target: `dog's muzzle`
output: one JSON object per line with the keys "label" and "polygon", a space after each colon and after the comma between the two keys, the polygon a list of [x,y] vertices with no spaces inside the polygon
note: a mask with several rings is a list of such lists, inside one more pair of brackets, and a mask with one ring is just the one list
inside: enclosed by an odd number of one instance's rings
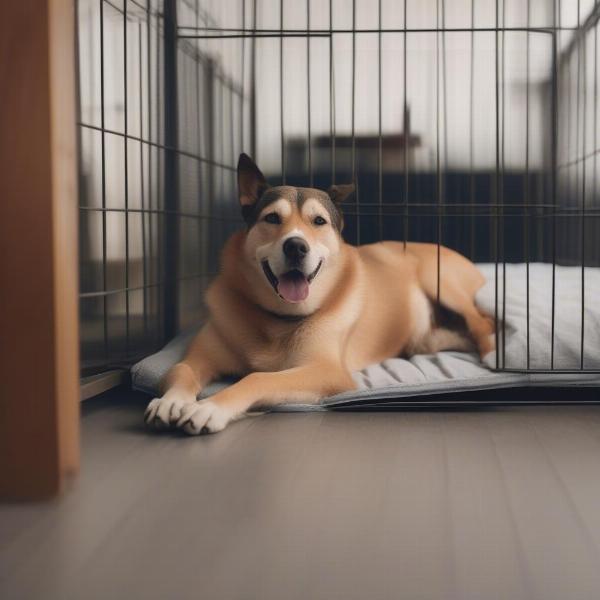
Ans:
{"label": "dog's muzzle", "polygon": [[318,273],[322,265],[322,259],[318,264],[314,271],[307,276],[300,269],[292,269],[276,277],[269,265],[268,260],[262,260],[261,265],[266,277],[276,293],[284,300],[291,303],[296,303],[304,301],[308,297],[310,284],[314,279]]}

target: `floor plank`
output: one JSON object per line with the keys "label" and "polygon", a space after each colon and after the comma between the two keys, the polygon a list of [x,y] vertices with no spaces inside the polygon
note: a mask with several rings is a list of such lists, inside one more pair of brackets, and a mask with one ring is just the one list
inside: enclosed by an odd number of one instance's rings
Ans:
{"label": "floor plank", "polygon": [[0,598],[81,599],[134,598],[387,599],[583,599],[600,597],[600,478],[600,406],[533,407],[452,411],[281,413],[248,418],[213,436],[190,438],[174,433],[152,434],[140,424],[146,397],[129,393],[113,393],[85,403],[83,425],[83,473],[68,494],[53,503],[0,506]]}

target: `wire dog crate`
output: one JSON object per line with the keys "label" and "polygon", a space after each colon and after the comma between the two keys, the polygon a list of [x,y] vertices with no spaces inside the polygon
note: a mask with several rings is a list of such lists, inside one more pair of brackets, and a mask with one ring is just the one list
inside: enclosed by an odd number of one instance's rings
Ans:
{"label": "wire dog crate", "polygon": [[[544,262],[552,264],[552,344],[555,318],[554,291],[556,265],[572,265],[581,269],[581,362],[577,371],[591,371],[584,364],[586,267],[600,267],[598,168],[598,24],[600,5],[592,1],[530,0],[403,0],[327,0],[232,0],[209,2],[198,0],[79,0],[80,143],[81,303],[83,375],[123,367],[148,354],[202,315],[202,293],[217,269],[218,251],[231,232],[242,226],[237,204],[235,166],[239,152],[250,152],[272,183],[325,187],[354,180],[358,191],[345,209],[345,238],[354,245],[386,239],[434,242],[452,247],[476,262],[494,262],[496,283],[505,277],[507,263],[526,263],[529,298],[529,263]],[[504,328],[504,302],[496,305],[497,328]],[[527,364],[518,370],[529,371],[529,305],[527,313]],[[553,357],[546,371],[556,371]]]}

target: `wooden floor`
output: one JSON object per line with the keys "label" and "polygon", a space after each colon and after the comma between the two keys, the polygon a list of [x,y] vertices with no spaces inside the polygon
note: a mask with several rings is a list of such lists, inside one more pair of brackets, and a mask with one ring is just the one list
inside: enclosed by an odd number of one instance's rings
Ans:
{"label": "wooden floor", "polygon": [[600,598],[600,407],[537,407],[447,412],[411,412],[275,414],[245,419],[217,435],[199,438],[147,433],[141,426],[144,397],[124,394],[85,403],[83,423],[83,473],[70,492],[59,501],[42,505],[13,505],[0,507],[0,597],[54,599],[242,599],[246,600],[391,599],[515,600],[528,598],[567,600]]}

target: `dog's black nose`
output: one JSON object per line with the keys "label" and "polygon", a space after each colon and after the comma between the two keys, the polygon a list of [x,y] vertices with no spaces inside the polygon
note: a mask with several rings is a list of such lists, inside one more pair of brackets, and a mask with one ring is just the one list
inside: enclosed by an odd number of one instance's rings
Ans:
{"label": "dog's black nose", "polygon": [[298,263],[301,262],[309,251],[309,246],[303,238],[297,237],[290,237],[283,243],[283,252],[287,259],[294,263]]}

